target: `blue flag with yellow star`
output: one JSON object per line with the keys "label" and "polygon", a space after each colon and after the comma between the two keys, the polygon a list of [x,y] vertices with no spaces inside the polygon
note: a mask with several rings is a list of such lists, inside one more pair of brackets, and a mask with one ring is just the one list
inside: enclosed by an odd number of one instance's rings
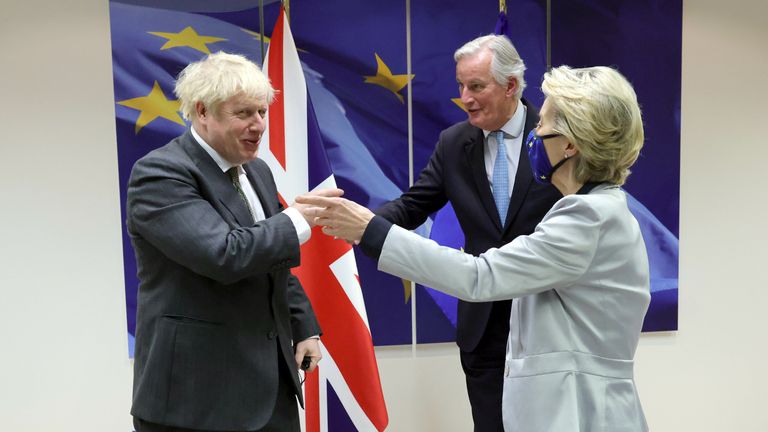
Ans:
{"label": "blue flag with yellow star", "polygon": [[[292,1],[291,25],[326,151],[338,183],[348,197],[373,209],[401,194],[409,185],[408,82],[411,86],[411,114],[414,178],[427,163],[441,130],[467,117],[457,99],[453,52],[468,40],[491,32],[499,16],[498,2],[473,3],[460,0],[411,2],[408,14],[405,0],[382,2],[336,1]],[[654,296],[645,329],[676,329],[679,135],[681,0],[670,2],[619,0],[607,9],[598,0],[580,0],[576,3],[551,1],[551,56],[553,64],[567,63],[576,66],[600,64],[614,65],[634,83],[643,107],[648,141],[626,189],[636,197],[646,240],[651,255]],[[268,44],[280,3],[267,1],[264,10],[265,36],[259,35],[259,10],[245,0],[216,2],[167,0],[114,0],[110,2],[118,155],[123,217],[127,180],[134,162],[149,151],[170,141],[188,127],[181,118],[173,91],[175,77],[189,63],[218,50],[239,53],[261,64],[261,42]],[[411,304],[414,294],[397,278],[378,272],[374,262],[355,250],[373,341],[378,345],[411,343],[411,326],[417,325],[417,342],[451,341],[455,336],[455,302],[423,287],[416,287],[416,323],[411,322]],[[539,87],[546,64],[546,3],[542,0],[508,1],[507,32],[527,64],[525,98],[539,107],[543,99]],[[123,232],[128,331],[134,333],[137,281],[134,255],[127,233]],[[421,231],[444,243],[458,247],[464,243],[460,231],[447,210],[437,213]],[[646,70],[648,63],[662,69],[665,79],[656,81]],[[411,69],[408,73],[408,17],[410,21]],[[662,295],[666,299],[661,308],[654,306]]]}
{"label": "blue flag with yellow star", "polygon": [[680,132],[681,63],[682,47],[682,0],[624,0],[608,2],[597,0],[551,0],[552,49],[551,56],[553,65],[566,64],[576,67],[608,65],[617,69],[632,83],[642,110],[645,135],[645,144],[624,188],[632,197],[628,204],[640,224],[649,256],[652,298],[643,327],[644,331],[677,330],[678,267]]}
{"label": "blue flag with yellow star", "polygon": [[[629,208],[640,224],[649,257],[652,299],[643,327],[644,331],[677,330],[679,170],[679,124],[682,5],[680,1],[616,1],[606,10],[604,2],[593,0],[566,1],[558,0],[550,3],[552,59],[553,65],[566,64],[576,67],[611,65],[623,73],[634,85],[644,114],[646,145],[626,185]],[[507,13],[499,12],[495,27],[495,34],[505,34],[512,40],[528,67],[525,74],[528,85],[523,96],[540,106],[544,99],[539,87],[546,65],[546,4],[538,1],[509,1]],[[435,215],[430,237],[438,243],[459,249],[464,245],[464,235],[449,204]],[[456,300],[426,287],[425,297],[435,302],[448,320],[456,326]],[[419,341],[447,341],[448,334],[438,331],[421,331]],[[432,317],[426,314],[417,317],[417,323],[425,322]],[[654,74],[647,74],[647,64],[654,64]],[[653,29],[649,37],[637,37],[648,29]],[[422,325],[418,329],[430,330],[435,327]],[[493,20],[488,16],[487,29]],[[655,62],[659,59],[665,59],[660,65]]]}
{"label": "blue flag with yellow star", "polygon": [[[338,56],[353,56],[353,51],[346,42],[368,25],[353,19],[344,34],[336,32],[329,36],[326,28],[303,27],[309,34],[298,33],[296,38],[310,94],[314,103],[325,146],[339,185],[349,197],[368,206],[375,207],[396,196],[407,186],[407,130],[403,88],[408,78],[403,72],[405,62],[403,44],[394,49],[394,36],[382,42],[372,36],[365,42],[366,49],[355,52],[356,62],[349,58],[339,61]],[[110,2],[118,153],[123,217],[128,176],[135,161],[149,151],[163,145],[180,134],[188,127],[181,118],[173,91],[175,77],[189,63],[218,50],[240,53],[261,64],[261,41],[257,29],[258,11],[250,9],[233,12],[212,12],[196,13],[115,2]],[[410,305],[404,298],[402,283],[399,279],[378,272],[370,258],[358,260],[358,265],[374,341],[378,344],[409,343],[411,331]],[[127,233],[123,229],[126,295],[129,334],[134,334],[136,295],[138,284],[134,254]],[[305,16],[309,17],[320,12],[305,9],[304,14],[294,14],[294,27]],[[365,12],[340,9],[332,12],[345,12],[343,19]],[[279,4],[272,4],[265,12],[276,17]],[[404,9],[399,8],[398,22],[404,25]],[[404,43],[404,33],[399,31],[400,43]],[[271,24],[265,33],[271,35]]]}

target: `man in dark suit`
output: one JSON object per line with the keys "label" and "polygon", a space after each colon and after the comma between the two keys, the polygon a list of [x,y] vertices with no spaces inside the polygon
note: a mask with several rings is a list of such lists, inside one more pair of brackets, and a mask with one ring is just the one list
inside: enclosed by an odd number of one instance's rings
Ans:
{"label": "man in dark suit", "polygon": [[[399,198],[386,204],[377,210],[377,214],[402,227],[414,230],[449,201],[452,205],[465,236],[465,251],[476,255],[509,242],[519,235],[530,234],[546,213],[561,195],[553,186],[534,183],[523,141],[538,121],[537,109],[520,98],[524,87],[524,64],[516,50],[505,36],[482,36],[469,42],[455,52],[456,74],[462,103],[468,112],[468,120],[454,125],[442,132],[432,157],[413,186]],[[502,431],[502,393],[506,343],[509,327],[511,301],[472,303],[458,301],[457,339],[476,431]]]}
{"label": "man in dark suit", "polygon": [[[139,160],[132,169],[127,196],[127,226],[137,257],[139,282],[132,414],[137,432],[176,431],[300,431],[296,399],[302,400],[297,368],[305,357],[312,359],[308,369],[313,371],[321,356],[317,339],[321,331],[305,293],[288,268],[299,265],[299,245],[310,237],[310,227],[300,204],[282,209],[270,170],[263,161],[256,159],[267,109],[275,93],[258,66],[241,56],[216,53],[184,68],[174,88],[184,115],[192,124],[189,131]],[[324,196],[338,195],[338,190],[320,192]]]}

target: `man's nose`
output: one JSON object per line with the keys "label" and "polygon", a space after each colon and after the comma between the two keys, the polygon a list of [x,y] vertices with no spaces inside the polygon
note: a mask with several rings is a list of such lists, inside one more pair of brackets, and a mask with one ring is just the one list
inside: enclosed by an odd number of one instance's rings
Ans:
{"label": "man's nose", "polygon": [[248,129],[254,132],[262,132],[265,130],[266,124],[265,117],[257,113],[257,114],[254,115],[254,119],[251,122]]}
{"label": "man's nose", "polygon": [[465,89],[461,90],[460,95],[460,99],[462,103],[466,106],[468,105],[474,100],[470,92],[465,88]]}

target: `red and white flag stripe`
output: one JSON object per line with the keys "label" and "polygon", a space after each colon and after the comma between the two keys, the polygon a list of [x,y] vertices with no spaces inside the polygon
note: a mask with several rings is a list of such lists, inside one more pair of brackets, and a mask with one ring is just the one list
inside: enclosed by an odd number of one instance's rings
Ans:
{"label": "red and white flag stripe", "polygon": [[[305,384],[306,432],[328,432],[328,411],[327,386],[331,385],[339,398],[347,414],[359,431],[383,431],[389,422],[382,391],[368,322],[353,251],[349,244],[327,237],[315,228],[311,239],[302,246],[302,266],[294,270],[310,299],[324,333],[320,343],[324,354],[316,373],[308,374]],[[308,138],[307,91],[302,68],[287,19],[281,8],[263,67],[278,93],[267,114],[267,129],[262,139],[260,156],[271,168],[281,197],[287,204],[310,189],[336,187],[336,182],[332,174],[318,185],[309,185],[308,146],[321,143],[310,143]]]}

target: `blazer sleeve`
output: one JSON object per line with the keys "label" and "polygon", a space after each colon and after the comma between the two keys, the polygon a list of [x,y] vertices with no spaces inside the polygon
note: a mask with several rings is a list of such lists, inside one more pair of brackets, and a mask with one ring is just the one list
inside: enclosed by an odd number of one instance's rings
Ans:
{"label": "blazer sleeve", "polygon": [[192,163],[181,163],[165,155],[150,155],[138,161],[134,166],[129,183],[127,197],[127,221],[129,233],[133,236],[139,236],[157,248],[163,255],[196,273],[203,275],[224,284],[233,283],[249,276],[268,273],[300,265],[298,237],[289,217],[279,213],[252,226],[233,228],[207,198],[202,195],[199,183],[206,181],[199,173],[193,174],[195,167]]}
{"label": "blazer sleeve", "polygon": [[[294,344],[313,336],[321,336],[322,332],[306,293],[297,277],[288,271],[286,293],[286,301],[289,309],[291,320],[291,331]],[[276,190],[276,186],[273,179],[265,165],[266,170],[265,173],[269,176],[263,180],[270,182],[269,183],[271,189]],[[279,200],[276,200],[278,211],[282,212],[285,208]]]}
{"label": "blazer sleeve", "polygon": [[443,207],[449,201],[444,190],[443,166],[445,146],[442,135],[427,165],[421,172],[416,182],[404,193],[400,197],[385,204],[374,212],[391,222],[407,229],[415,229],[424,223],[429,216]]}
{"label": "blazer sleeve", "polygon": [[304,290],[297,277],[289,273],[288,278],[286,295],[291,317],[291,327],[294,343],[300,342],[312,336],[321,336],[322,332],[313,310]]}
{"label": "blazer sleeve", "polygon": [[545,218],[532,235],[519,237],[500,248],[494,248],[476,257],[448,247],[443,247],[432,241],[394,226],[389,230],[379,260],[378,269],[429,286],[467,301],[484,301],[516,298],[556,288],[566,288],[576,282],[590,266],[598,245],[602,223],[600,215],[582,200],[562,199]]}

